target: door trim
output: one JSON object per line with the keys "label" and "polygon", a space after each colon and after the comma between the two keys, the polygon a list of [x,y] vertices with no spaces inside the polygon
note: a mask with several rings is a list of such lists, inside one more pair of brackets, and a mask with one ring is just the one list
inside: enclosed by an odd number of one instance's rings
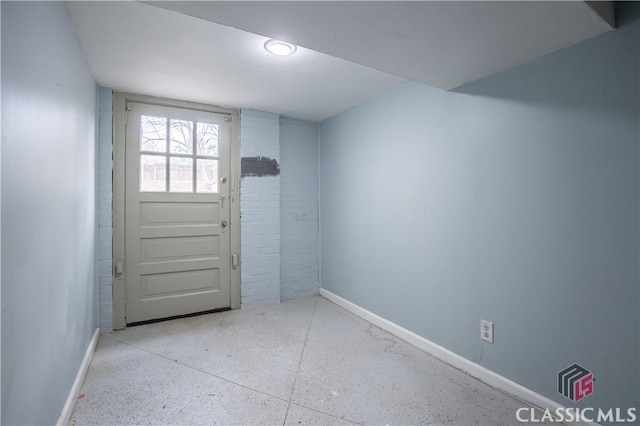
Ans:
{"label": "door trim", "polygon": [[[229,221],[230,243],[230,252],[231,256],[237,255],[241,260],[240,251],[240,127],[240,111],[236,110],[190,102],[164,99],[128,93],[116,92],[114,96],[113,107],[113,213],[113,252],[112,265],[116,265],[117,260],[125,260],[125,145],[126,103],[130,101],[155,105],[204,111],[221,114],[227,114],[231,117],[230,164],[230,211]],[[114,273],[113,284],[113,329],[121,329],[126,327],[126,285],[123,274],[116,278]],[[230,294],[231,310],[240,308],[241,263],[239,260],[236,267],[230,267]]]}

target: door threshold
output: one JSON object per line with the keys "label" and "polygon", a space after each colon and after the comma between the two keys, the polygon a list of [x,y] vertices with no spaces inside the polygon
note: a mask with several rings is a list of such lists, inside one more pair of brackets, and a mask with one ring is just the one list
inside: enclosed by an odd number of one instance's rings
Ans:
{"label": "door threshold", "polygon": [[225,308],[222,308],[205,311],[173,316],[162,318],[128,323],[127,326],[128,327],[143,325],[160,322],[197,316],[221,312],[229,311],[231,310],[230,306]]}

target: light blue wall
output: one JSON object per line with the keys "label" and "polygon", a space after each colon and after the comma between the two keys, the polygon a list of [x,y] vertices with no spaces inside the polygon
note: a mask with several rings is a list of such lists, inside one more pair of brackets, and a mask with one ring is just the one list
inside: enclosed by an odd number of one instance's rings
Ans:
{"label": "light blue wall", "polygon": [[318,124],[309,122],[282,118],[280,122],[280,151],[281,155],[280,196],[281,263],[280,267],[281,283],[281,299],[285,300],[317,294],[319,286],[319,240],[318,217]]}
{"label": "light blue wall", "polygon": [[59,417],[97,323],[97,295],[95,279],[95,125],[96,87],[64,6],[62,2],[2,2],[2,82],[2,260],[2,424],[54,424]]}
{"label": "light blue wall", "polygon": [[99,317],[101,333],[107,333],[113,331],[113,267],[112,244],[113,236],[112,191],[113,156],[113,93],[111,89],[101,87],[98,91],[97,119],[98,123],[97,142],[98,147],[97,156],[97,191],[98,227],[97,231],[98,247],[97,253],[98,261],[99,309]]}
{"label": "light blue wall", "polygon": [[[620,29],[451,93],[408,83],[322,123],[320,131],[321,265],[322,287],[541,394],[572,407],[573,403],[556,393],[556,372],[577,361],[596,376],[595,393],[576,405],[608,408],[637,406],[640,399],[639,384],[640,293],[639,252],[640,187],[639,76],[640,23],[637,4],[621,5]],[[479,340],[480,318],[495,322],[495,345]]]}
{"label": "light blue wall", "polygon": [[241,110],[241,157],[266,157],[277,160],[280,171],[277,176],[245,176],[241,182],[241,242],[242,260],[241,293],[243,306],[277,303],[283,300],[317,294],[319,286],[318,275],[318,157],[318,124],[284,118],[276,114],[252,110]]}
{"label": "light blue wall", "polygon": [[[280,176],[247,176],[242,179],[240,188],[241,208],[241,301],[243,306],[280,303]],[[241,113],[241,157],[266,157],[280,161],[279,115],[265,112],[243,109]]]}

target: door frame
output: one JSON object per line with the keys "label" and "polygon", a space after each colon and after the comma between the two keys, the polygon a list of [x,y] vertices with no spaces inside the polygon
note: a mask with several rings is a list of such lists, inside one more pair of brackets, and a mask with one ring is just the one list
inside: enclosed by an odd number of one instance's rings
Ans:
{"label": "door frame", "polygon": [[[231,121],[229,194],[230,204],[229,228],[230,244],[230,261],[235,255],[237,260],[236,265],[230,264],[230,295],[231,309],[239,309],[241,304],[240,291],[241,277],[240,230],[240,111],[236,109],[228,109],[220,107],[190,102],[165,99],[142,95],[120,92],[115,92],[113,103],[113,194],[113,245],[112,264],[114,269],[120,259],[124,263],[125,255],[125,181],[126,103],[131,102],[143,103],[176,108],[181,108],[230,115]],[[113,329],[121,329],[126,327],[126,285],[124,272],[117,278],[113,272]]]}

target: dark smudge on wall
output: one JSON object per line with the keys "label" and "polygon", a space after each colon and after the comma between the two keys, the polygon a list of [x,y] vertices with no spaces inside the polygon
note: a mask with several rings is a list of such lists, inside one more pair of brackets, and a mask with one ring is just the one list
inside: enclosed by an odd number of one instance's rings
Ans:
{"label": "dark smudge on wall", "polygon": [[279,165],[277,160],[266,157],[243,157],[241,160],[241,177],[253,177],[274,176],[278,176],[280,173]]}

